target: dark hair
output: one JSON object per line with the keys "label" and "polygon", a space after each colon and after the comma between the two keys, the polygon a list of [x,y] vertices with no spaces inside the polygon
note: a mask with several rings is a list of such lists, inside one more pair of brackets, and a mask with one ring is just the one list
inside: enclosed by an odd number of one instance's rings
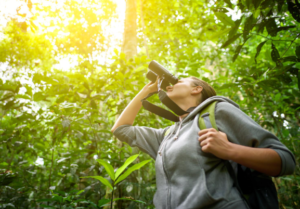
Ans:
{"label": "dark hair", "polygon": [[212,86],[211,86],[206,82],[202,80],[192,76],[193,77],[189,77],[193,80],[193,84],[196,86],[201,86],[203,88],[202,93],[202,99],[200,99],[199,104],[201,103],[210,97],[215,96],[216,96],[216,92]]}

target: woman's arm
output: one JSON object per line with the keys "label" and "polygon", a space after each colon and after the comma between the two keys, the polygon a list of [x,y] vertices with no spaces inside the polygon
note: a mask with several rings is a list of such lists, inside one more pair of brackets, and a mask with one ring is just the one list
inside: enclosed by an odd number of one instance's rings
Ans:
{"label": "woman's arm", "polygon": [[111,132],[112,132],[120,126],[123,125],[132,125],[137,114],[142,106],[142,104],[141,100],[147,96],[150,93],[157,91],[157,80],[155,83],[151,82],[146,85],[134,98],[127,106],[124,110],[120,116],[116,121],[114,125],[111,130]]}

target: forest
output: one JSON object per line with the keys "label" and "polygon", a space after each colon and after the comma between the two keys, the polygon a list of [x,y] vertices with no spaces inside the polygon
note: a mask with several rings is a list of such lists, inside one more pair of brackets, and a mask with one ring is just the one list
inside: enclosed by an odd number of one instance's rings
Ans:
{"label": "forest", "polygon": [[[0,5],[0,208],[130,208],[154,208],[153,199],[156,188],[154,160],[139,150],[119,141],[110,131],[114,123],[129,102],[150,81],[145,77],[150,60],[155,60],[179,78],[194,76],[210,83],[216,90],[217,94],[231,99],[237,103],[243,111],[264,128],[275,134],[283,144],[289,148],[296,158],[296,168],[293,175],[272,178],[277,190],[280,209],[300,209],[300,145],[299,141],[300,131],[300,6],[299,0],[170,0],[166,1],[152,0],[1,0]],[[169,121],[142,109],[135,120],[134,125],[162,128],[173,124]],[[153,97],[153,102],[159,104],[159,100]]]}

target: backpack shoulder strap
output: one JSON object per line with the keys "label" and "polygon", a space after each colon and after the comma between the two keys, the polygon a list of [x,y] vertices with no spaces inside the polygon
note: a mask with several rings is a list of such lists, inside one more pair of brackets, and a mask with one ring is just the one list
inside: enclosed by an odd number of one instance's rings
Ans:
{"label": "backpack shoulder strap", "polygon": [[204,108],[204,109],[200,111],[199,120],[199,124],[200,130],[206,129],[209,128],[213,128],[217,130],[218,132],[218,128],[216,124],[215,115],[215,108],[217,101],[211,103]]}

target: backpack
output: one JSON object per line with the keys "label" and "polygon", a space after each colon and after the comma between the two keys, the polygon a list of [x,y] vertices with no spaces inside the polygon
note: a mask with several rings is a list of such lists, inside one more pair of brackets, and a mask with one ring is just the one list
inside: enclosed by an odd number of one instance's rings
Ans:
{"label": "backpack", "polygon": [[[237,163],[237,176],[230,162],[226,160],[224,160],[227,169],[231,177],[234,181],[234,185],[237,189],[241,195],[242,199],[246,202],[251,209],[279,209],[278,197],[276,189],[271,177],[266,176],[256,171],[252,171],[248,168]],[[211,103],[201,110],[199,114],[199,126],[201,130],[208,128],[213,128],[218,130],[215,119],[215,108],[217,101]],[[168,129],[165,135],[169,133],[170,129]]]}

